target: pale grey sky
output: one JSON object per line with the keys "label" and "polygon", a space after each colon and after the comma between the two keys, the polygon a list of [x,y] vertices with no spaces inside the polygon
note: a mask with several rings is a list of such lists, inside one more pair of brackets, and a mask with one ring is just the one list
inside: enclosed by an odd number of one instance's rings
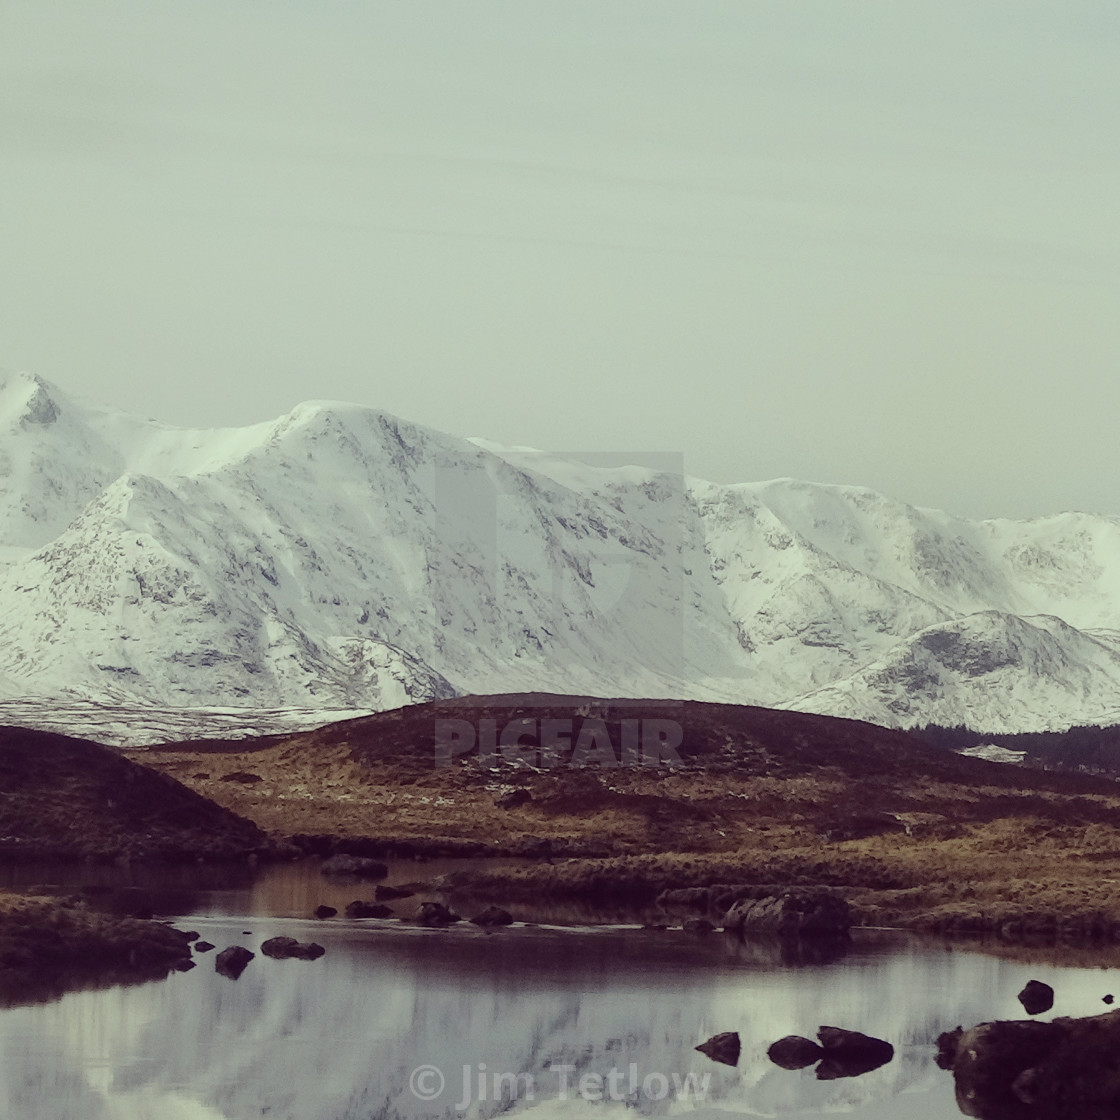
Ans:
{"label": "pale grey sky", "polygon": [[908,501],[971,516],[1026,516],[1073,508],[1120,515],[1115,431],[1120,413],[1120,11],[1114,0],[276,0],[0,0],[0,366],[31,369],[71,392],[180,424],[214,426],[266,419],[309,397],[358,401],[455,433],[548,449],[682,451],[688,473],[724,482],[784,476],[871,486]]}

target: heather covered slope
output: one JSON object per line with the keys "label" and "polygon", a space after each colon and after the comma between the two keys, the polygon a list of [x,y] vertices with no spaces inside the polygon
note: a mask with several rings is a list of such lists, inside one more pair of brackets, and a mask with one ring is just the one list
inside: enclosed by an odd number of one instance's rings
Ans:
{"label": "heather covered slope", "polygon": [[267,847],[267,840],[257,827],[170,778],[129,761],[101,744],[49,733],[16,728],[0,728],[0,858],[106,858],[124,856],[140,859],[240,858]]}
{"label": "heather covered slope", "polygon": [[553,456],[452,437],[368,408],[329,402],[301,404],[285,417],[240,429],[190,432],[70,400],[42,380],[20,373],[0,380],[0,720],[63,729],[81,703],[102,705],[101,734],[117,741],[159,741],[159,728],[129,735],[127,710],[167,708],[181,734],[186,710],[233,708],[250,728],[263,708],[368,711],[460,694],[506,691],[599,692],[784,706],[902,726],[930,722],[1011,731],[1120,720],[1120,519],[1075,513],[1027,521],[972,521],[909,506],[864,489],[784,480],[723,486],[643,467],[595,468]]}

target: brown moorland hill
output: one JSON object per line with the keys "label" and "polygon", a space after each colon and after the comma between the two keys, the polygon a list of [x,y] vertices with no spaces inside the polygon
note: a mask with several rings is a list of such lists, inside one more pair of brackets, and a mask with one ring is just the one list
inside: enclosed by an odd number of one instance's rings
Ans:
{"label": "brown moorland hill", "polygon": [[267,838],[256,825],[163,774],[124,758],[116,751],[91,741],[21,728],[0,727],[0,857],[46,859],[107,859],[123,856],[144,860],[218,859],[239,858],[267,847]]}
{"label": "brown moorland hill", "polygon": [[[670,701],[631,701],[548,695],[506,695],[446,700],[378,714],[264,744],[174,744],[144,753],[144,759],[273,832],[327,837],[370,853],[515,854],[537,857],[528,865],[474,876],[476,884],[504,897],[542,895],[649,899],[661,889],[720,882],[815,884],[844,888],[866,924],[917,924],[966,929],[1033,928],[1089,930],[1120,927],[1120,899],[1109,885],[1120,880],[1120,785],[1107,779],[1022,769],[953,755],[900,732],[850,720],[742,706]],[[480,767],[476,748],[436,766],[437,721],[454,721],[455,734],[482,736],[520,721],[526,743],[539,742],[544,720],[570,721],[572,747],[562,749],[554,766],[520,765],[500,753]],[[680,725],[679,765],[640,765],[642,720]],[[637,765],[603,765],[623,756],[637,723]],[[570,764],[582,730],[590,753],[583,768]]]}

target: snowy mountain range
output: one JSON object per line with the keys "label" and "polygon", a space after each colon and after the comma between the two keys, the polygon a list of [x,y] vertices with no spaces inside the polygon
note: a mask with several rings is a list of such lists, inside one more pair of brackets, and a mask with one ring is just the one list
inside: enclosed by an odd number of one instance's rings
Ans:
{"label": "snowy mountain range", "polygon": [[[1057,729],[1075,723],[1120,723],[1120,518],[1073,513],[1025,521],[971,521],[901,503],[865,489],[791,481],[720,485],[646,468],[599,468],[533,451],[456,438],[365,407],[313,401],[272,422],[228,430],[185,430],[74,401],[33,375],[0,376],[0,722],[49,724],[63,719],[79,735],[84,714],[166,711],[186,728],[206,709],[226,728],[285,726],[457,694],[531,692],[718,700],[849,716],[891,726],[938,722],[998,731]],[[127,738],[112,714],[100,720],[101,738]]]}

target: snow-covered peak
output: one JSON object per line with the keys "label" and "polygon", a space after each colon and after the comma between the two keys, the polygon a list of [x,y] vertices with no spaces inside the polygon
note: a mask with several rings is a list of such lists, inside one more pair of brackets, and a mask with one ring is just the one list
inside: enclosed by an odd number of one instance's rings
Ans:
{"label": "snow-covered peak", "polygon": [[17,426],[48,425],[57,421],[60,411],[60,404],[56,401],[57,392],[38,376],[24,372],[0,372],[0,430],[9,431]]}
{"label": "snow-covered peak", "polygon": [[376,409],[330,401],[308,401],[277,419],[239,428],[186,430],[69,398],[31,374],[0,378],[0,694],[65,694],[90,701],[171,706],[372,709],[453,692],[550,692],[684,697],[797,707],[894,724],[964,722],[995,731],[1096,722],[1115,712],[1120,686],[1120,519],[1077,514],[1026,521],[971,521],[907,505],[866,489],[781,479],[724,486],[643,465],[600,466],[541,451],[457,438]]}

